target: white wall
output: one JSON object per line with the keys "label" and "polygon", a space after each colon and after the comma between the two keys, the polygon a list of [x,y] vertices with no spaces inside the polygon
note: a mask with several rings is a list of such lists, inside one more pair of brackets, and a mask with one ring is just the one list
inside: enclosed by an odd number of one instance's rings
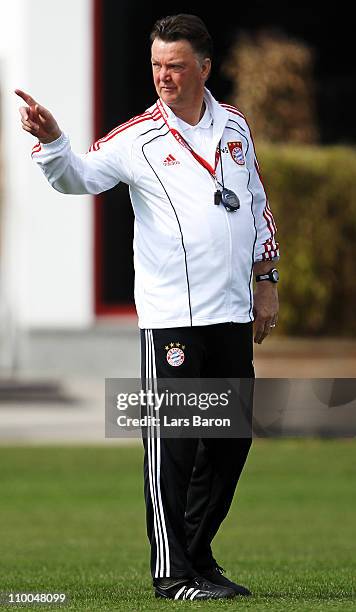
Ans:
{"label": "white wall", "polygon": [[91,196],[66,196],[57,193],[48,185],[40,171],[31,160],[30,153],[36,139],[21,130],[18,109],[22,101],[12,92],[16,88],[24,89],[53,113],[62,129],[71,136],[73,150],[85,152],[92,142],[92,118],[93,96],[92,73],[92,0],[63,0],[56,2],[45,0],[0,0],[0,86],[2,113],[1,122],[2,128],[1,141],[4,180],[5,208],[2,218],[1,286],[20,324],[29,327],[85,327],[93,321],[93,204]]}

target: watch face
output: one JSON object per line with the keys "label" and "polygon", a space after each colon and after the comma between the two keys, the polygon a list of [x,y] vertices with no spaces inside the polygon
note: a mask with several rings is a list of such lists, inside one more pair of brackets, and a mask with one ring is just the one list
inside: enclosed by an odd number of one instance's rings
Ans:
{"label": "watch face", "polygon": [[273,279],[274,282],[278,282],[279,278],[279,274],[277,270],[275,269],[274,268],[271,272]]}

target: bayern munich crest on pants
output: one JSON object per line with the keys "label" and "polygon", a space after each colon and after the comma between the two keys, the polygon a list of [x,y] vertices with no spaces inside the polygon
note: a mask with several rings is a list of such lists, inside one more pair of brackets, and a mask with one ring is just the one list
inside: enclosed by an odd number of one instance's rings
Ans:
{"label": "bayern munich crest on pants", "polygon": [[179,347],[172,347],[168,349],[167,356],[166,356],[168,364],[174,367],[177,367],[183,364],[185,357],[184,351]]}

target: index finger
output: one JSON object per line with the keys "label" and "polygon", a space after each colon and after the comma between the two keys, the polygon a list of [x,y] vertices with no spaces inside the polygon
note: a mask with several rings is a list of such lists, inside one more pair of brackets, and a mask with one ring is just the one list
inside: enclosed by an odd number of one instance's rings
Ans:
{"label": "index finger", "polygon": [[23,91],[19,89],[15,89],[15,93],[20,97],[30,106],[35,105],[36,103],[36,102],[30,95]]}

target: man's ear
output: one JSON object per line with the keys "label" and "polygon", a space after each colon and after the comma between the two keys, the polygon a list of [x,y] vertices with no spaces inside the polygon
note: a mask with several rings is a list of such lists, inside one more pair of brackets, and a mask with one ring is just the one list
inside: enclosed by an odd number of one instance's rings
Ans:
{"label": "man's ear", "polygon": [[210,74],[211,70],[211,59],[209,58],[205,58],[202,62],[202,76],[205,82],[207,80]]}

